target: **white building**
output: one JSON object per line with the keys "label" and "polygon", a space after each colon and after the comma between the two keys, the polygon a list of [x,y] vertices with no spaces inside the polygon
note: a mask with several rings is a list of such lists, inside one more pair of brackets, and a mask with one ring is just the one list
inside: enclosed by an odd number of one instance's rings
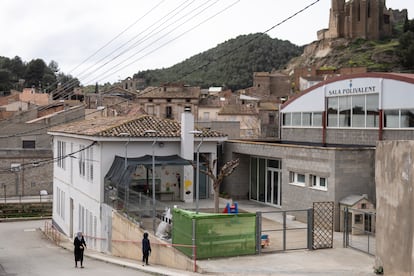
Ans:
{"label": "white building", "polygon": [[[194,118],[190,111],[182,114],[181,124],[176,121],[145,115],[138,117],[115,117],[81,121],[54,127],[47,132],[53,136],[54,167],[53,178],[53,225],[69,237],[73,237],[76,232],[80,231],[84,232],[86,236],[95,237],[94,241],[106,237],[107,230],[102,222],[108,219],[102,211],[104,202],[104,179],[116,156],[132,158],[153,154],[159,156],[178,155],[182,158],[189,160],[194,160],[194,149],[201,144],[199,152],[207,155],[212,163],[217,157],[217,144],[225,141],[227,137],[220,133],[204,129],[202,135],[189,133],[194,129]],[[175,199],[187,202],[192,202],[195,194],[194,169],[191,164],[180,168],[182,185],[175,186],[173,190]],[[208,197],[213,194],[213,189],[206,176],[206,196]],[[89,246],[101,250],[105,250],[103,243],[95,242]],[[163,183],[161,181],[161,189],[165,188]]]}

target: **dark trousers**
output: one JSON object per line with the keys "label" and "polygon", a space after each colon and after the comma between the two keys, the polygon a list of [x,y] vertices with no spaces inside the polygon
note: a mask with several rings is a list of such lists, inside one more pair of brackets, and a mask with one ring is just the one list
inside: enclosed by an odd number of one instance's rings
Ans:
{"label": "dark trousers", "polygon": [[149,254],[149,252],[145,253],[143,253],[143,256],[142,261],[146,263],[147,264],[148,264]]}

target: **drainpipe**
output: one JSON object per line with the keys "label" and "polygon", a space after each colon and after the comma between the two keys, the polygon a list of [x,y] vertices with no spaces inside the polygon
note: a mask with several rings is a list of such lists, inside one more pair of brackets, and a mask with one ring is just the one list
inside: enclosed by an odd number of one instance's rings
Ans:
{"label": "drainpipe", "polygon": [[326,123],[326,114],[327,114],[325,110],[322,114],[322,126],[323,124],[322,133],[322,142],[323,146],[326,146],[326,130],[327,132]]}
{"label": "drainpipe", "polygon": [[381,141],[383,140],[383,111],[381,108],[379,111],[379,125],[378,140]]}

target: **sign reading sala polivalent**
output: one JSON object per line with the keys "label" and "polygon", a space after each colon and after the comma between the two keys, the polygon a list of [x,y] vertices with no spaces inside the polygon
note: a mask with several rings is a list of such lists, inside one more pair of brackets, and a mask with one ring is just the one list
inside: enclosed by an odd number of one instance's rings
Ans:
{"label": "sign reading sala polivalent", "polygon": [[326,94],[327,97],[338,96],[343,96],[359,94],[363,94],[378,93],[377,85],[372,83],[372,81],[359,82],[358,85],[353,85],[352,80],[351,80],[344,82],[340,82],[340,84],[336,83],[334,87],[330,87],[326,90],[327,96]]}

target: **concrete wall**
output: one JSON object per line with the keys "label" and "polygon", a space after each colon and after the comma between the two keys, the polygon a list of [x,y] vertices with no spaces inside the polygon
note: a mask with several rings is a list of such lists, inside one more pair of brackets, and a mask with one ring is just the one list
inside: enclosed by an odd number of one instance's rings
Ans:
{"label": "concrete wall", "polygon": [[[375,145],[379,138],[379,130],[369,129],[354,129],[350,128],[334,129],[326,129],[326,144],[360,145],[375,146]],[[284,127],[282,130],[282,141],[292,141],[314,143],[323,143],[323,128],[292,128]],[[406,134],[403,136],[410,139],[414,139],[414,132],[409,130],[405,131],[393,130],[394,131],[383,132],[387,134],[382,137],[385,139],[399,137],[400,134]]]}
{"label": "concrete wall", "polygon": [[414,218],[412,212],[413,208],[414,196],[413,190],[414,186],[413,176],[414,176],[413,164],[414,156],[414,141],[385,141],[377,143],[376,160],[376,172],[375,176],[376,184],[377,203],[376,242],[376,266],[383,266],[385,275],[395,275],[402,276],[414,275],[414,254],[413,250],[414,240],[413,232],[414,226]]}
{"label": "concrete wall", "polygon": [[[134,223],[130,221],[116,212],[113,212],[112,221],[112,239],[111,243],[112,247],[112,255],[136,260],[138,261],[142,261],[142,241],[144,230]],[[192,260],[188,258],[165,241],[159,239],[151,233],[149,232],[149,237],[151,244],[152,251],[148,263],[166,266],[172,268],[183,270],[192,271],[194,270],[194,265]]]}
{"label": "concrete wall", "polygon": [[208,122],[196,122],[196,126],[202,128],[209,128],[216,131],[227,134],[229,139],[236,139],[240,138],[240,122],[238,121],[212,121]]}
{"label": "concrete wall", "polygon": [[[52,150],[36,150],[32,149],[18,150],[10,150],[4,149],[0,151],[0,167],[4,169],[0,171],[0,197],[39,195],[41,190],[47,190],[50,195],[53,191],[52,186],[53,164],[47,161],[52,160]],[[11,164],[21,164],[22,166],[19,171],[10,171]]]}
{"label": "concrete wall", "polygon": [[282,135],[281,139],[284,141],[292,141],[305,142],[322,143],[323,141],[323,129],[321,128],[282,128]]}
{"label": "concrete wall", "polygon": [[[374,180],[374,155],[375,149],[371,147],[363,148],[351,148],[317,147],[288,144],[253,142],[245,142],[233,140],[225,143],[225,161],[240,157],[240,164],[232,174],[224,179],[222,186],[222,191],[226,191],[232,198],[245,198],[250,186],[250,156],[268,159],[281,160],[282,168],[282,201],[281,210],[304,209],[312,207],[313,202],[330,201],[335,202],[335,230],[339,230],[339,201],[350,194],[368,194],[371,200],[375,193]],[[312,187],[310,180],[311,175],[327,178],[327,189],[323,190]],[[305,174],[305,185],[297,185],[290,183],[289,176],[290,171]]]}

